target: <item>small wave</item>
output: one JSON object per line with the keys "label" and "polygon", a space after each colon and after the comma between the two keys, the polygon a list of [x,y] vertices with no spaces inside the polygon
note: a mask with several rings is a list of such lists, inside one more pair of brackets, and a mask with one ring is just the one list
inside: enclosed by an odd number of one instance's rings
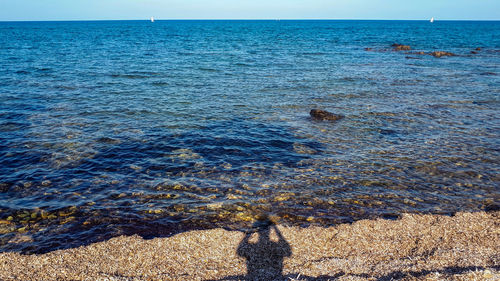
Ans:
{"label": "small wave", "polygon": [[394,136],[398,134],[398,131],[392,129],[388,129],[380,128],[376,130],[378,131],[378,132],[383,135]]}
{"label": "small wave", "polygon": [[73,86],[59,85],[53,87],[54,89],[65,90],[76,90],[77,88]]}
{"label": "small wave", "polygon": [[19,130],[28,126],[29,125],[25,123],[15,122],[6,122],[4,123],[0,123],[0,132],[13,132]]}
{"label": "small wave", "polygon": [[142,79],[149,78],[149,76],[142,75],[126,74],[112,74],[111,77],[116,78],[134,79]]}
{"label": "small wave", "polygon": [[199,70],[209,72],[220,72],[221,70],[210,68],[208,68],[200,67]]}
{"label": "small wave", "polygon": [[160,87],[167,86],[171,85],[167,82],[153,82],[152,85],[155,86]]}
{"label": "small wave", "polygon": [[380,116],[393,117],[398,116],[398,114],[394,112],[369,112],[365,114],[367,115],[376,116]]}
{"label": "small wave", "polygon": [[480,75],[487,76],[496,76],[497,74],[498,73],[490,72],[484,72],[480,73]]}
{"label": "small wave", "polygon": [[300,55],[315,56],[319,56],[326,55],[326,53],[320,52],[305,52]]}
{"label": "small wave", "polygon": [[500,104],[500,100],[496,100],[493,99],[489,100],[482,100],[474,101],[473,104],[480,105],[488,105],[492,104],[492,105],[496,104]]}
{"label": "small wave", "polygon": [[160,73],[154,72],[134,72],[130,73],[120,73],[110,74],[111,77],[114,78],[135,79],[145,79],[160,75]]}
{"label": "small wave", "polygon": [[242,63],[235,63],[235,66],[247,67],[252,66],[250,64]]}

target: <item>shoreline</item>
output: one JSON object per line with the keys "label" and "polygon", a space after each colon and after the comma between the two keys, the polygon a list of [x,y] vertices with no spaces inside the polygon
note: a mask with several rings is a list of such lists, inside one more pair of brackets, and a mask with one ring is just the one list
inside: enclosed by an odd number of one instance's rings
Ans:
{"label": "shoreline", "polygon": [[327,228],[313,226],[306,228],[282,226],[268,226],[268,238],[263,230],[251,235],[240,232],[217,229],[184,232],[170,237],[146,240],[136,235],[115,237],[106,241],[75,248],[55,251],[39,255],[23,255],[11,252],[0,253],[0,280],[7,280],[266,280],[486,280],[500,280],[500,211],[488,212],[458,213],[453,216],[435,215],[405,214],[398,220],[362,220],[349,224],[342,224]]}

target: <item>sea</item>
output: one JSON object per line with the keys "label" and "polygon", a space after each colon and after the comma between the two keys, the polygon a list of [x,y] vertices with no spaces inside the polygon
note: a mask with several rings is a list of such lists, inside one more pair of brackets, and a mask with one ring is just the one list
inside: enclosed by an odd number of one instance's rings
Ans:
{"label": "sea", "polygon": [[[500,195],[500,21],[449,21],[271,20],[243,21],[229,20],[128,21],[0,22],[0,252],[41,253],[80,246],[122,235],[139,235],[144,238],[165,237],[189,230],[217,228],[240,231],[251,228],[255,221],[265,218],[279,224],[301,226],[328,226],[374,218],[396,219],[405,213],[452,215],[457,212],[499,210]],[[309,115],[310,109],[322,109],[345,117],[336,121],[316,120]],[[410,45],[411,50],[396,51],[394,44]],[[436,57],[430,53],[441,50],[455,55]]]}

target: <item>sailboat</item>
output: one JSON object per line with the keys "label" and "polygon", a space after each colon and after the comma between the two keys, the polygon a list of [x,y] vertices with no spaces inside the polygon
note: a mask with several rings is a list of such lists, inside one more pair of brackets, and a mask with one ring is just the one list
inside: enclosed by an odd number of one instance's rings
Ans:
{"label": "sailboat", "polygon": [[434,18],[433,17],[430,19],[430,23],[433,23],[434,22]]}
{"label": "sailboat", "polygon": [[154,19],[154,17],[151,17],[150,21],[151,19],[151,23],[152,22],[156,21]]}

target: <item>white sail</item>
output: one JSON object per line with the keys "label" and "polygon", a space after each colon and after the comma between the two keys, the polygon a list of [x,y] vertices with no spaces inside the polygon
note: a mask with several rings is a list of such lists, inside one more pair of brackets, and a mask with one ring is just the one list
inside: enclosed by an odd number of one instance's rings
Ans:
{"label": "white sail", "polygon": [[153,16],[152,18],[151,16],[151,22],[154,22],[155,21]]}
{"label": "white sail", "polygon": [[434,18],[432,17],[430,20],[431,24],[432,23],[434,22]]}

